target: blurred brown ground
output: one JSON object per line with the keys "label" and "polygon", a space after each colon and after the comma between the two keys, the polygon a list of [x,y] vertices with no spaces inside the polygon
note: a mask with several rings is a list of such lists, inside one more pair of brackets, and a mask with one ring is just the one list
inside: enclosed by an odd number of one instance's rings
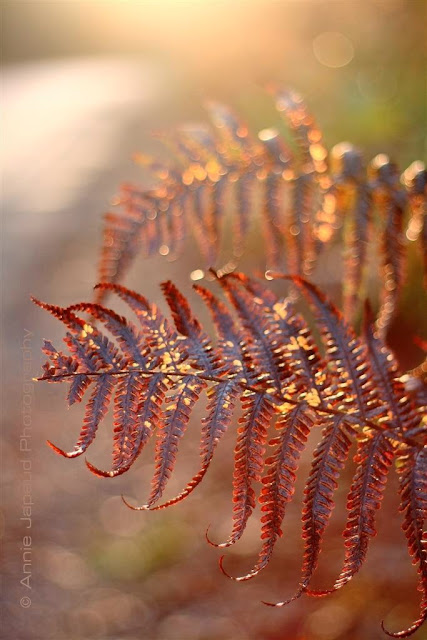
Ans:
{"label": "blurred brown ground", "polygon": [[[36,376],[44,359],[40,351],[41,338],[48,337],[59,347],[62,330],[56,322],[29,303],[30,294],[60,305],[91,297],[104,212],[122,180],[148,181],[129,159],[135,150],[164,154],[149,132],[204,117],[200,102],[211,96],[232,103],[256,129],[271,125],[276,117],[256,83],[272,80],[293,85],[307,97],[331,145],[346,138],[366,148],[368,158],[382,150],[396,156],[404,166],[422,155],[425,147],[424,43],[425,31],[423,2],[205,2],[171,2],[167,3],[9,2],[2,3],[3,221],[2,313],[3,317],[2,500],[4,516],[2,607],[2,637],[23,640],[147,639],[152,640],[372,640],[383,638],[379,623],[384,616],[392,628],[401,628],[417,615],[416,574],[410,564],[397,510],[396,481],[393,473],[366,566],[348,588],[326,600],[302,599],[280,611],[264,607],[259,601],[287,598],[296,587],[301,559],[300,512],[303,481],[308,472],[309,455],[303,461],[296,500],[286,516],[285,533],[269,569],[256,580],[239,585],[224,578],[215,564],[219,554],[205,543],[204,532],[210,523],[212,538],[225,539],[230,528],[233,433],[227,436],[204,483],[186,503],[164,512],[148,514],[128,511],[119,499],[121,493],[143,502],[154,465],[149,450],[128,474],[112,481],[97,479],[86,470],[83,460],[67,461],[56,456],[44,445],[47,438],[64,447],[72,445],[78,432],[81,409],[64,410],[64,391],[55,385],[31,386],[31,451],[20,451],[24,386],[22,347],[26,329],[31,332],[31,373]],[[191,296],[188,275],[200,262],[189,241],[186,255],[172,266],[161,258],[138,262],[125,282],[160,303],[158,283],[171,276]],[[410,269],[414,284],[407,289],[393,334],[394,344],[407,367],[420,355],[405,340],[422,318],[417,257],[411,253]],[[330,585],[340,568],[343,555],[340,536],[345,516],[344,504],[351,468],[341,485],[316,585]],[[312,40],[323,31],[342,31],[354,44],[355,59],[340,70],[323,67],[313,55]],[[28,593],[21,583],[23,536],[28,535],[22,515],[24,464],[31,465],[32,521],[32,590]],[[180,490],[196,466],[199,422],[195,416],[184,443],[170,495]],[[259,546],[257,514],[243,539],[229,555],[226,566],[236,574],[247,570]],[[87,457],[97,465],[108,464],[111,435],[108,422]],[[246,267],[263,264],[254,235]],[[319,279],[328,280],[337,269],[330,259]],[[31,607],[20,607],[20,598],[30,595]],[[413,640],[425,638],[421,630]]]}

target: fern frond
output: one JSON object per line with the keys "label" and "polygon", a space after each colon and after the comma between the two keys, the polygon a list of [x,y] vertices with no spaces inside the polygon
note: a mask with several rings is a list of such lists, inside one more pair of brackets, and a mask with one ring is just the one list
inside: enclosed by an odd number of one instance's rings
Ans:
{"label": "fern frond", "polygon": [[135,373],[130,375],[118,381],[117,389],[115,399],[114,424],[113,463],[113,472],[126,465],[126,461],[131,457],[135,445],[132,436],[136,433],[139,420],[138,412],[140,399],[143,386],[146,382],[141,380]]}
{"label": "fern frond", "polygon": [[[108,471],[101,470],[86,460],[86,465],[93,474],[100,477],[115,477],[127,472],[139,455],[151,437],[164,421],[162,407],[167,389],[167,378],[162,374],[157,374],[147,379],[139,378],[136,373],[131,373],[120,382],[122,389],[116,396],[117,409],[114,424],[113,463],[112,469]],[[128,406],[123,406],[123,394],[127,394]]]}
{"label": "fern frond", "polygon": [[184,378],[173,396],[167,398],[167,403],[164,422],[158,431],[158,439],[156,445],[155,459],[156,467],[152,482],[152,490],[147,502],[147,509],[156,503],[161,497],[167,482],[173,472],[179,443],[189,422],[191,412],[201,393],[206,386],[206,381],[198,380],[190,375]]}
{"label": "fern frond", "polygon": [[[235,268],[244,251],[245,242],[254,218],[258,218],[263,232],[267,267],[307,277],[312,273],[319,255],[332,246],[341,226],[344,246],[343,301],[344,316],[349,323],[358,318],[360,304],[366,295],[367,266],[373,239],[371,231],[375,208],[379,212],[378,231],[381,239],[382,277],[377,280],[381,309],[376,326],[385,335],[395,314],[405,278],[405,245],[403,235],[404,216],[408,203],[412,212],[406,239],[419,240],[427,256],[426,173],[423,163],[414,162],[401,177],[407,191],[400,185],[396,166],[382,153],[370,163],[367,173],[361,152],[348,143],[339,143],[329,153],[324,144],[321,132],[301,96],[293,90],[270,89],[275,105],[294,138],[295,152],[291,151],[274,128],[262,130],[257,137],[251,135],[247,125],[227,106],[211,101],[206,106],[215,131],[205,126],[183,127],[171,133],[157,136],[175,157],[175,161],[168,165],[141,154],[136,155],[137,162],[148,170],[159,182],[148,190],[125,184],[114,202],[117,209],[107,214],[99,270],[99,280],[103,283],[120,283],[138,253],[148,256],[159,253],[172,261],[182,252],[186,238],[192,233],[207,268],[219,265],[224,241],[224,213],[232,206],[232,256],[225,261],[230,269]],[[109,288],[97,287],[96,302],[102,303]]]}
{"label": "fern frond", "polygon": [[227,380],[218,384],[207,392],[209,399],[206,412],[207,410],[208,417],[202,419],[201,455],[202,459],[200,467],[198,471],[187,484],[183,490],[175,497],[160,505],[152,506],[150,510],[159,510],[173,505],[181,501],[193,492],[203,479],[208,469],[219,441],[222,437],[231,423],[236,400],[239,391],[239,387],[234,380]]}
{"label": "fern frond", "polygon": [[389,468],[393,460],[394,450],[392,442],[381,434],[377,433],[358,442],[358,451],[354,459],[357,469],[348,497],[347,506],[349,512],[348,519],[344,533],[346,557],[340,576],[335,584],[335,588],[340,588],[346,584],[361,567],[365,559],[370,537],[376,536],[375,521],[376,511],[380,508]]}
{"label": "fern frond", "polygon": [[[243,337],[227,307],[208,290],[198,285],[194,285],[194,289],[202,298],[210,310],[218,338],[216,349],[220,356],[220,360],[227,374],[234,375],[230,380],[226,378],[208,391],[207,417],[202,419],[201,458],[201,464],[198,471],[177,496],[160,505],[150,507],[155,510],[165,508],[182,500],[190,494],[204,478],[213,457],[217,444],[228,428],[232,420],[236,400],[241,390],[239,384],[239,380],[249,380],[251,375],[248,368],[248,356],[242,349]],[[201,334],[200,325],[197,324],[197,334]]]}
{"label": "fern frond", "polygon": [[321,440],[314,454],[314,460],[305,491],[306,496],[304,501],[303,514],[303,537],[305,542],[304,559],[300,588],[297,595],[307,589],[317,564],[323,535],[334,506],[333,495],[338,485],[338,479],[348,457],[351,445],[351,427],[345,423],[341,417],[336,417],[328,423],[323,432]]}
{"label": "fern frond", "polygon": [[189,355],[182,345],[179,350],[173,349],[180,337],[166,317],[165,318],[157,306],[148,302],[144,297],[122,286],[109,283],[103,283],[96,285],[95,289],[101,289],[115,292],[120,298],[126,302],[136,315],[138,319],[148,347],[151,352],[156,354],[158,363],[164,366],[176,366],[182,363]]}
{"label": "fern frond", "polygon": [[380,337],[380,332],[375,331],[373,314],[369,304],[365,302],[364,335],[372,371],[376,386],[384,395],[391,417],[394,430],[401,434],[410,433],[418,424],[419,420],[415,405],[406,391],[401,379],[401,375],[395,356]]}
{"label": "fern frond", "polygon": [[307,590],[308,595],[320,596],[329,594],[341,588],[350,581],[360,568],[366,557],[370,537],[376,536],[375,521],[376,511],[380,508],[388,472],[394,456],[394,448],[392,442],[381,433],[377,433],[360,439],[358,443],[358,450],[354,458],[357,468],[347,500],[348,518],[343,534],[345,541],[345,558],[343,567],[332,589],[319,591]]}
{"label": "fern frond", "polygon": [[[73,354],[70,359],[57,352],[51,344],[45,341],[45,352],[51,360],[43,367],[49,378],[55,380],[58,376],[73,375],[68,396],[69,405],[77,400],[92,381],[91,374],[100,374],[87,406],[80,435],[72,451],[66,452],[49,441],[48,443],[54,451],[65,457],[72,458],[79,456],[84,453],[95,437],[97,428],[107,412],[113,389],[116,380],[110,376],[101,372],[102,368],[116,371],[127,362],[118,351],[114,344],[102,335],[100,331],[75,315],[71,309],[65,309],[58,306],[45,304],[33,298],[34,303],[46,310],[65,324],[72,333],[67,333],[64,340]],[[82,367],[85,373],[78,373]],[[90,334],[90,345],[87,339]]]}
{"label": "fern frond", "polygon": [[239,421],[238,435],[235,450],[235,460],[233,478],[233,528],[230,536],[226,542],[216,546],[225,547],[230,546],[239,540],[243,533],[248,519],[252,513],[256,503],[256,497],[253,484],[260,481],[264,463],[265,444],[267,436],[267,430],[273,414],[273,406],[263,393],[246,395],[242,401],[243,414]]}
{"label": "fern frond", "polygon": [[81,402],[81,401],[86,390],[89,386],[91,382],[90,378],[85,374],[77,374],[70,385],[70,388],[67,397],[68,406],[70,406],[76,402]]}
{"label": "fern frond", "polygon": [[82,428],[78,439],[72,451],[66,452],[55,445],[48,441],[48,443],[55,452],[67,458],[72,458],[82,455],[94,439],[99,425],[105,416],[107,412],[116,380],[107,374],[102,374],[96,381],[90,398],[87,405]]}
{"label": "fern frond", "polygon": [[405,447],[396,461],[399,474],[401,503],[400,510],[403,514],[404,519],[402,527],[406,536],[410,555],[414,564],[418,565],[419,582],[418,589],[421,593],[420,617],[407,629],[399,632],[389,632],[382,623],[383,630],[391,637],[400,638],[406,638],[420,628],[427,618],[427,540],[425,526],[427,515],[427,448],[417,449]]}
{"label": "fern frond", "polygon": [[317,125],[312,115],[309,111],[302,96],[294,90],[282,90],[274,90],[276,108],[285,119],[294,135],[299,148],[301,158],[300,159],[303,166],[314,168],[316,172],[323,173],[327,168],[326,162],[327,154],[326,150],[323,145],[322,134]]}
{"label": "fern frond", "polygon": [[294,487],[300,458],[306,444],[308,435],[315,422],[313,410],[303,403],[286,414],[279,417],[276,425],[279,435],[270,440],[268,446],[274,448],[273,453],[264,460],[267,470],[261,480],[263,486],[259,499],[262,514],[261,521],[262,525],[261,536],[263,543],[254,567],[244,576],[236,577],[228,576],[237,581],[244,581],[254,577],[267,566],[272,556],[275,544],[282,535],[282,522],[284,518],[287,504],[292,500],[294,493]]}
{"label": "fern frond", "polygon": [[356,411],[362,420],[368,420],[373,417],[385,416],[386,411],[380,404],[373,382],[365,344],[358,338],[353,330],[345,321],[341,313],[325,295],[314,285],[298,276],[282,276],[273,273],[270,277],[283,277],[292,281],[303,293],[312,307],[317,319],[318,325],[325,344],[326,358],[334,374],[338,389],[348,397],[342,397],[342,406],[349,404],[354,408],[349,411]]}
{"label": "fern frond", "polygon": [[184,341],[190,358],[196,367],[202,369],[207,373],[213,374],[220,369],[220,364],[211,346],[209,337],[202,329],[198,321],[193,314],[186,299],[170,281],[162,284],[162,290],[171,311],[172,315],[177,331],[184,337]]}
{"label": "fern frond", "polygon": [[[311,249],[314,237],[310,228],[317,206],[312,196],[317,188],[317,177],[325,173],[327,153],[323,146],[320,132],[301,97],[293,91],[276,94],[276,105],[295,135],[300,152],[295,159],[275,130],[264,130],[257,141],[251,137],[247,127],[228,107],[212,101],[206,107],[217,131],[214,137],[204,128],[181,131],[162,138],[184,166],[168,167],[140,154],[136,156],[138,162],[152,172],[159,181],[158,187],[144,191],[131,185],[124,185],[114,204],[119,208],[105,217],[104,237],[99,270],[100,282],[119,283],[140,250],[148,256],[158,252],[172,259],[178,255],[190,228],[194,233],[197,244],[207,266],[214,266],[218,261],[226,194],[234,201],[233,244],[236,259],[242,254],[254,210],[255,186],[264,191],[262,216],[269,267],[277,268],[283,266],[287,249],[295,256],[291,269],[310,264],[315,257]],[[283,201],[287,191],[291,195],[291,220],[285,221]],[[106,289],[98,288],[97,302],[103,301]]]}
{"label": "fern frond", "polygon": [[371,170],[374,182],[374,199],[380,212],[385,221],[382,242],[383,265],[382,265],[384,285],[381,291],[381,307],[377,322],[378,331],[384,336],[395,313],[403,284],[404,280],[404,267],[403,222],[406,205],[406,195],[400,181],[396,166],[384,154],[380,154],[371,163]]}
{"label": "fern frond", "polygon": [[333,148],[331,154],[331,161],[333,172],[333,182],[337,203],[337,213],[343,225],[344,264],[343,285],[343,311],[345,319],[350,322],[354,319],[364,292],[367,261],[367,253],[370,237],[370,230],[372,219],[372,191],[368,182],[361,152],[349,143],[340,143]]}
{"label": "fern frond", "polygon": [[246,289],[253,298],[257,305],[261,305],[261,311],[264,318],[264,322],[268,323],[268,334],[275,343],[283,343],[281,354],[293,376],[292,382],[298,385],[298,390],[301,394],[312,391],[314,396],[318,396],[320,400],[326,401],[324,395],[333,392],[328,387],[331,383],[325,363],[321,357],[317,346],[307,324],[302,316],[297,314],[289,299],[280,300],[270,291],[260,287],[256,282],[245,277],[240,274],[230,274],[228,278],[233,279]]}
{"label": "fern frond", "polygon": [[[282,531],[286,507],[292,499],[298,466],[310,432],[322,427],[305,490],[303,521],[304,556],[299,587],[291,598],[278,603],[279,607],[306,593],[318,596],[328,592],[310,592],[310,583],[317,566],[325,531],[334,507],[334,494],[353,443],[357,443],[356,460],[358,467],[349,492],[344,566],[332,589],[342,588],[364,563],[370,537],[375,536],[375,522],[391,461],[396,457],[401,480],[401,506],[410,552],[420,568],[420,588],[423,593],[420,617],[409,630],[397,633],[400,638],[421,626],[426,611],[425,546],[421,533],[425,514],[425,430],[420,423],[419,409],[406,392],[393,355],[373,328],[373,317],[367,306],[364,333],[359,337],[328,298],[316,287],[299,276],[283,276],[304,293],[314,312],[326,355],[322,357],[306,321],[289,300],[278,297],[259,282],[236,272],[216,278],[229,303],[228,305],[200,285],[193,287],[210,311],[217,338],[215,342],[200,324],[183,294],[169,281],[162,285],[172,321],[144,297],[120,285],[105,282],[97,288],[113,292],[126,302],[135,315],[135,322],[98,303],[79,303],[65,308],[34,301],[66,325],[67,356],[46,340],[44,350],[49,359],[43,369],[42,380],[70,383],[68,404],[82,400],[87,389],[92,387],[77,443],[69,454],[53,444],[52,449],[65,457],[77,457],[90,447],[114,397],[114,419],[112,469],[103,471],[87,461],[88,470],[101,477],[117,477],[130,469],[151,437],[155,437],[155,468],[147,501],[140,506],[127,505],[136,510],[157,510],[178,503],[191,494],[205,477],[223,434],[232,426],[238,400],[243,409],[238,424],[234,454],[232,531],[226,541],[216,546],[229,547],[241,538],[258,500],[261,506],[261,548],[252,569],[235,580],[242,581],[255,577],[269,562]],[[198,401],[206,393],[207,405],[201,423],[199,469],[176,496],[160,502],[174,471],[182,440]],[[98,326],[80,316],[89,313]],[[222,556],[219,566],[227,576]],[[274,425],[277,435],[268,439]]]}
{"label": "fern frond", "polygon": [[217,348],[221,355],[222,360],[227,369],[236,372],[240,372],[245,379],[250,379],[249,367],[253,365],[244,349],[244,343],[243,332],[237,325],[231,313],[223,302],[213,295],[210,291],[199,285],[194,285],[193,288],[203,300],[209,309],[215,328],[217,336]]}
{"label": "fern frond", "polygon": [[[357,468],[347,501],[349,515],[343,535],[345,539],[345,561],[340,575],[332,589],[320,591],[309,591],[310,595],[325,595],[344,586],[360,568],[365,559],[370,537],[376,535],[375,516],[380,507],[389,469],[396,452],[396,444],[382,433],[372,433],[359,439],[357,452],[354,459]],[[411,433],[418,424],[419,420],[416,409],[399,379],[398,367],[394,357],[374,329],[374,320],[370,304],[365,302],[364,335],[368,351],[374,381],[386,400],[390,415],[388,419],[392,425],[392,430],[398,434]]]}
{"label": "fern frond", "polygon": [[407,239],[413,242],[419,240],[420,248],[420,252],[423,259],[424,273],[424,282],[427,287],[427,172],[424,163],[415,160],[402,175],[402,181],[406,188],[409,200],[411,214],[406,233]]}
{"label": "fern frond", "polygon": [[284,188],[282,172],[274,168],[268,172],[264,180],[263,206],[262,209],[262,224],[266,248],[266,255],[267,263],[278,269],[282,263],[284,251],[284,230],[287,226],[283,218],[283,208],[282,204],[283,196],[282,189]]}
{"label": "fern frond", "polygon": [[257,380],[272,386],[280,396],[285,382],[289,382],[290,372],[281,354],[283,347],[279,339],[278,315],[276,318],[266,317],[263,299],[253,296],[246,288],[241,286],[242,282],[247,284],[247,280],[242,274],[230,274],[219,279],[219,282],[242,322],[243,334],[245,348],[258,371],[263,373],[260,381],[260,375],[256,376]]}
{"label": "fern frond", "polygon": [[128,322],[124,317],[120,316],[110,309],[106,308],[99,304],[91,303],[80,303],[70,306],[67,310],[73,312],[85,312],[103,323],[107,329],[117,341],[122,351],[123,355],[127,360],[137,363],[140,367],[145,368],[149,363],[149,351],[143,348],[143,334],[137,331],[134,325]]}
{"label": "fern frond", "polygon": [[[92,371],[95,361],[99,362],[100,366],[105,366],[110,368],[116,370],[125,364],[125,361],[119,352],[116,346],[95,327],[76,315],[69,309],[54,305],[47,304],[40,301],[33,297],[32,300],[36,305],[50,313],[59,320],[70,330],[77,340],[76,345],[79,344],[82,352],[91,360],[90,365],[86,359],[80,363],[90,371]],[[89,334],[91,342],[89,345],[88,336]]]}
{"label": "fern frond", "polygon": [[236,401],[240,391],[239,381],[251,379],[248,367],[248,356],[242,351],[243,337],[227,307],[208,290],[198,285],[194,285],[195,291],[200,295],[207,305],[211,313],[217,334],[218,342],[216,347],[227,374],[234,374],[230,380],[226,378],[208,391],[207,417],[202,419],[201,458],[200,468],[179,494],[165,503],[151,507],[152,510],[162,509],[177,503],[189,495],[203,479],[209,467],[217,445],[231,423]]}
{"label": "fern frond", "polygon": [[288,190],[290,190],[293,173],[292,169],[293,157],[291,152],[279,135],[276,129],[264,129],[259,134],[265,156],[264,170],[265,174],[254,174],[263,176],[262,213],[262,227],[265,239],[266,255],[266,262],[274,268],[279,268],[285,262],[289,262],[286,255],[287,229],[289,225],[289,214],[286,210],[285,204]]}

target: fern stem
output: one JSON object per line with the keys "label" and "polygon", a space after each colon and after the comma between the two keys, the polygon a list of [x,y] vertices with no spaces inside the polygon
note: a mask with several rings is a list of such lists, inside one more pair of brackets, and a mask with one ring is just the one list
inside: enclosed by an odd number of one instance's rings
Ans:
{"label": "fern stem", "polygon": [[[361,424],[380,432],[386,437],[397,442],[410,445],[419,449],[423,449],[424,445],[410,437],[396,434],[385,429],[379,424],[361,416],[356,412],[351,414],[324,405],[320,405],[315,407],[311,407],[315,412],[328,415],[341,416],[349,423],[355,426],[361,426]],[[75,372],[49,376],[50,375],[35,378],[36,381],[59,381],[65,378],[72,378],[78,375],[85,375],[89,377],[95,377],[107,374],[113,376],[123,376],[131,374],[140,374],[144,376],[157,375],[159,371],[134,368],[130,370],[114,371],[107,372],[103,371]],[[281,395],[271,394],[266,389],[245,383],[242,379],[235,381],[244,390],[259,394],[259,392],[269,397],[271,402],[278,405],[287,404],[295,406],[299,406],[302,402]],[[218,376],[208,375],[200,373],[194,373],[171,371],[164,371],[164,375],[168,377],[183,377],[193,376],[198,379],[214,383],[220,383],[224,382],[224,378]]]}

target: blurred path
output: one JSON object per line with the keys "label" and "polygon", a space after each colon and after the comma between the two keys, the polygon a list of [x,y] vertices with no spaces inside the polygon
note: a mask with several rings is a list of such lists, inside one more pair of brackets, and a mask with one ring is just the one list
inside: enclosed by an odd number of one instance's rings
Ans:
{"label": "blurred path", "polygon": [[[4,136],[2,148],[4,229],[3,254],[6,284],[18,280],[22,286],[24,277],[37,281],[36,264],[54,258],[65,239],[78,232],[80,236],[91,235],[100,225],[100,214],[107,206],[130,162],[130,154],[134,147],[135,129],[143,129],[147,112],[151,112],[165,82],[160,70],[136,61],[100,58],[70,60],[9,67],[2,73],[2,116]],[[20,303],[15,297],[23,294],[14,286],[9,303]],[[81,235],[81,226],[84,222],[86,231]]]}

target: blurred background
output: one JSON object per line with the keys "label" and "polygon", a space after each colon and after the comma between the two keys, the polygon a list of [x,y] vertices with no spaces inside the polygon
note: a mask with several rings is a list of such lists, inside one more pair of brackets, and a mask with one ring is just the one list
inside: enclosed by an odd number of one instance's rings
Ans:
{"label": "blurred background", "polygon": [[[303,482],[309,468],[309,458],[304,458],[295,503],[287,512],[285,531],[270,568],[254,581],[238,585],[223,577],[217,567],[218,553],[206,544],[203,534],[210,523],[212,536],[221,541],[230,530],[233,433],[226,437],[205,482],[187,502],[163,513],[133,513],[121,503],[120,493],[144,502],[153,468],[150,451],[124,476],[108,482],[89,474],[82,459],[67,461],[55,455],[44,445],[47,437],[63,448],[71,447],[78,434],[82,408],[65,411],[62,387],[31,383],[44,359],[40,351],[41,339],[48,336],[59,348],[62,331],[55,321],[30,305],[29,294],[63,306],[92,296],[103,215],[122,180],[148,184],[148,177],[130,161],[133,152],[166,154],[150,134],[189,121],[206,121],[202,102],[211,97],[234,106],[256,132],[279,121],[261,86],[270,81],[295,88],[304,95],[322,128],[328,147],[347,139],[363,148],[368,159],[383,151],[404,167],[426,155],[426,3],[422,0],[287,1],[257,0],[1,1],[2,32],[2,129],[3,271],[2,275],[3,357],[2,505],[5,512],[3,550],[2,637],[20,639],[275,640],[359,640],[383,638],[379,623],[384,616],[393,630],[404,626],[417,616],[416,576],[408,556],[397,510],[396,479],[393,474],[367,564],[352,584],[329,600],[301,600],[279,611],[264,607],[259,600],[280,600],[293,593],[300,571],[300,510]],[[201,265],[189,241],[187,254],[171,267],[162,257],[138,261],[125,283],[161,303],[158,283],[171,276],[191,296],[188,273]],[[406,367],[417,364],[422,355],[406,341],[422,317],[418,256],[411,252],[408,269],[414,285],[406,288],[393,341]],[[337,493],[338,508],[331,522],[316,585],[331,585],[344,557],[340,537],[345,517],[344,503],[352,466]],[[185,441],[169,495],[180,491],[196,466],[199,424],[196,417]],[[259,546],[257,513],[241,542],[228,554],[227,567],[236,574],[247,570]],[[97,466],[107,465],[112,436],[107,422],[87,458]],[[248,265],[263,259],[254,240]],[[31,576],[30,589],[22,583],[24,559]],[[22,506],[31,501],[31,527]]]}

